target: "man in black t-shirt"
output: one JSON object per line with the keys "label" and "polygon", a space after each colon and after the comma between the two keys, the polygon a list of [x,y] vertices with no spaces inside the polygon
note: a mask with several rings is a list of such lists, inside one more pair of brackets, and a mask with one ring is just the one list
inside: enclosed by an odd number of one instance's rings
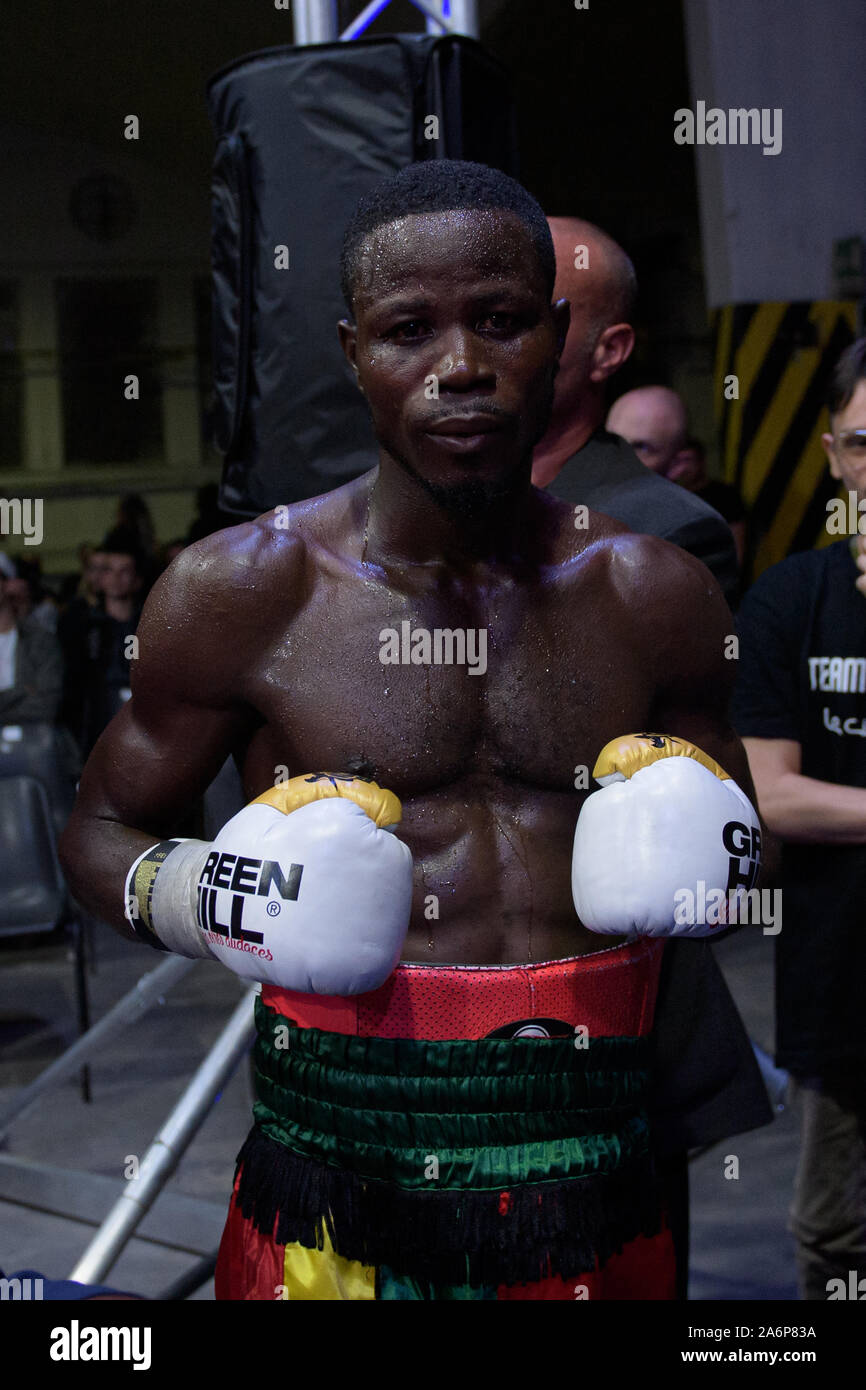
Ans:
{"label": "man in black t-shirt", "polygon": [[[791,556],[764,573],[748,593],[737,616],[740,641],[739,675],[732,720],[746,747],[763,820],[784,842],[782,862],[783,927],[776,941],[776,1061],[791,1072],[803,1108],[803,1139],[792,1214],[803,1299],[846,1297],[856,1281],[866,1278],[866,535],[842,539],[824,549]],[[849,347],[836,366],[829,397],[831,432],[822,436],[832,472],[866,509],[866,337]]]}

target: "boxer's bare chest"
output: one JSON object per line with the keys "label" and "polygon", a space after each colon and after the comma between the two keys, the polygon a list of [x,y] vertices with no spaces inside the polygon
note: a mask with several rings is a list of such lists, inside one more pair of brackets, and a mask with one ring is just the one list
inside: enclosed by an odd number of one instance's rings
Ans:
{"label": "boxer's bare chest", "polygon": [[374,565],[315,566],[304,604],[288,623],[277,623],[248,674],[245,696],[263,720],[249,747],[247,777],[264,782],[314,769],[340,770],[365,763],[403,798],[422,796],[468,776],[502,778],[544,791],[569,791],[575,787],[575,767],[590,764],[608,738],[647,719],[652,696],[651,680],[602,558],[590,553],[526,577],[504,574],[464,577],[436,570],[392,577]]}
{"label": "boxer's bare chest", "polygon": [[370,565],[324,561],[308,566],[304,601],[288,622],[263,614],[263,639],[245,677],[244,697],[261,721],[246,749],[243,768],[246,796],[254,797],[274,782],[313,771],[356,771],[373,777],[400,797],[404,811],[399,833],[413,851],[417,891],[403,959],[487,963],[553,958],[599,949],[599,941],[576,921],[569,886],[571,843],[579,806],[593,788],[591,773],[597,753],[614,736],[647,724],[654,683],[604,556],[595,550],[518,577],[508,572],[463,577],[435,568],[396,576]]}

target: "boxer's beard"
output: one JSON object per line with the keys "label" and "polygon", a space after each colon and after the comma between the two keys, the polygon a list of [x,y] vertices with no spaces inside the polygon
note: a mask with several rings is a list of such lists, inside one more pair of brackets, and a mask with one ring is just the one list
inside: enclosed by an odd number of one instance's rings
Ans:
{"label": "boxer's beard", "polygon": [[439,485],[424,477],[403,459],[397,459],[444,511],[469,529],[477,529],[491,516],[491,512],[500,501],[508,497],[512,492],[511,478],[489,482],[471,479],[465,482],[447,486]]}

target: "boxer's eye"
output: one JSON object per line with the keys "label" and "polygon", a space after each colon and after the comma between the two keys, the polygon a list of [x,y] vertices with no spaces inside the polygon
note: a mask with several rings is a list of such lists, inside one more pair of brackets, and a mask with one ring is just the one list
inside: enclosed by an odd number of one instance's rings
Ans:
{"label": "boxer's eye", "polygon": [[523,325],[519,317],[515,314],[503,312],[494,312],[487,315],[479,323],[479,330],[492,333],[497,336],[507,336],[519,331]]}
{"label": "boxer's eye", "polygon": [[415,319],[404,321],[388,329],[384,336],[392,341],[413,341],[422,337],[427,326],[424,321]]}

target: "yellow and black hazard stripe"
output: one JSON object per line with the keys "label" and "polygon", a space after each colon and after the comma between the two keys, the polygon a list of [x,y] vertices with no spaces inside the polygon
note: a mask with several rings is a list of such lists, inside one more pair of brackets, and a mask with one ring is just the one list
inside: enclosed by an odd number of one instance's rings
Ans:
{"label": "yellow and black hazard stripe", "polygon": [[[727,305],[716,311],[716,388],[724,477],[737,486],[751,515],[745,577],[752,578],[793,551],[811,548],[833,539],[826,532],[827,501],[838,494],[838,485],[831,476],[819,437],[827,425],[823,405],[830,376],[841,352],[856,336],[857,305],[853,302],[770,302]],[[738,381],[738,399],[725,399],[725,380],[734,375]]]}

